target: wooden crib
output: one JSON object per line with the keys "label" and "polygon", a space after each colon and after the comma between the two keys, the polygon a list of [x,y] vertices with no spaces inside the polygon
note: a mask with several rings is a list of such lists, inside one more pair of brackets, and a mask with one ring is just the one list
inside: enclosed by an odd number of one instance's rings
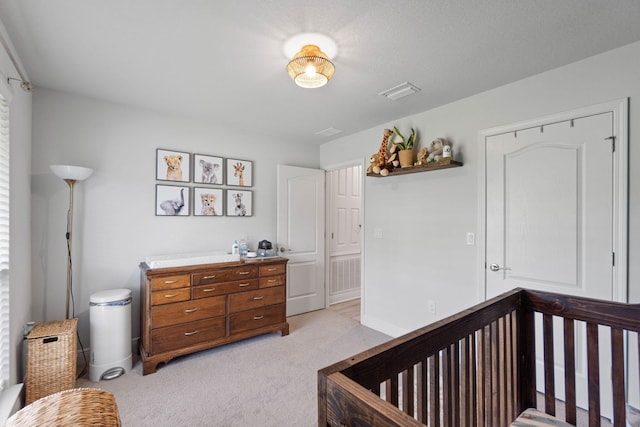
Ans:
{"label": "wooden crib", "polygon": [[[318,371],[318,426],[469,426],[488,427],[509,426],[526,408],[536,408],[556,417],[556,406],[563,408],[565,422],[575,425],[577,417],[577,395],[588,393],[588,426],[601,426],[601,404],[612,398],[613,426],[626,427],[625,409],[628,372],[637,388],[640,322],[640,306],[520,289],[516,289],[495,298]],[[601,371],[601,362],[611,357],[611,374]],[[537,405],[536,370],[543,397]],[[585,380],[576,379],[576,371],[585,373]]]}

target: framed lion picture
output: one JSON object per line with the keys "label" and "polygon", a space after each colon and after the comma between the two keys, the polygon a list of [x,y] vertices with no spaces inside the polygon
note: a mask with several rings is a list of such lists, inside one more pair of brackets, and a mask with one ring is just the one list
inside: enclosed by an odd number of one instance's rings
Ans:
{"label": "framed lion picture", "polygon": [[190,182],[190,154],[186,152],[174,151],[162,149],[157,149],[156,160],[156,179],[159,180],[183,182]]}

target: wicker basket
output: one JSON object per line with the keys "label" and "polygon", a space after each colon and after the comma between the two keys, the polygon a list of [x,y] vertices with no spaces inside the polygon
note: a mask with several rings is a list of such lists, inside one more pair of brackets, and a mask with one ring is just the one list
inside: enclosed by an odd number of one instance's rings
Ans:
{"label": "wicker basket", "polygon": [[88,388],[77,388],[59,392],[42,398],[25,407],[13,415],[6,423],[6,427],[16,427],[21,426],[26,427],[36,426],[40,427],[93,426],[121,426],[117,405],[113,394],[103,390]]}
{"label": "wicker basket", "polygon": [[77,318],[65,320],[41,323],[34,327],[27,337],[27,362],[25,379],[26,391],[25,405],[27,405],[43,397],[53,393],[74,388],[76,380],[77,330]]}

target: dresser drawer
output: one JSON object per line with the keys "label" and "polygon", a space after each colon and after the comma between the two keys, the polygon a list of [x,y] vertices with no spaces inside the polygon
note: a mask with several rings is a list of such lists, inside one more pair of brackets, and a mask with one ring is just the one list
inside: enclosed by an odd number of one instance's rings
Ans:
{"label": "dresser drawer", "polygon": [[285,321],[285,304],[279,304],[277,305],[269,306],[246,311],[230,315],[230,334],[233,335],[233,334],[283,322]]}
{"label": "dresser drawer", "polygon": [[284,275],[280,275],[276,276],[260,277],[260,288],[271,287],[276,286],[285,285],[286,281],[286,276]]}
{"label": "dresser drawer", "polygon": [[153,306],[177,302],[186,301],[190,299],[190,290],[189,286],[184,288],[173,289],[165,290],[155,291],[151,293],[151,302]]}
{"label": "dresser drawer", "polygon": [[190,286],[190,275],[180,275],[159,277],[155,277],[150,279],[151,285],[151,290],[153,291],[186,287]]}
{"label": "dresser drawer", "polygon": [[285,301],[285,289],[284,285],[279,287],[273,287],[255,291],[245,292],[230,295],[229,306],[229,312],[234,313],[247,310],[281,303]]}
{"label": "dresser drawer", "polygon": [[152,325],[153,329],[180,324],[197,320],[225,315],[226,296],[219,297],[207,298],[157,306],[152,307],[151,311]]}
{"label": "dresser drawer", "polygon": [[243,280],[231,282],[203,285],[193,287],[193,298],[196,299],[209,297],[213,296],[246,291],[249,290],[258,289],[259,285],[259,279],[249,279],[247,280]]}
{"label": "dresser drawer", "polygon": [[195,273],[192,275],[193,279],[193,284],[196,285],[216,283],[254,278],[258,277],[259,271],[258,266],[248,266],[236,267],[227,269],[211,270],[199,273]]}
{"label": "dresser drawer", "polygon": [[223,337],[226,335],[226,322],[225,317],[218,317],[216,318],[196,321],[185,324],[159,329],[152,331],[152,342],[153,352],[162,352],[177,349]]}
{"label": "dresser drawer", "polygon": [[274,264],[270,265],[260,266],[260,277],[276,275],[282,275],[286,273],[286,265],[284,264]]}

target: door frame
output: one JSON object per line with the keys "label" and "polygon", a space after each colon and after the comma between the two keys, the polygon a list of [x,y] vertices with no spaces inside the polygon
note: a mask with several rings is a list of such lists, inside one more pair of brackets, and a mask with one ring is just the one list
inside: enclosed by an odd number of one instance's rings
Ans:
{"label": "door frame", "polygon": [[478,195],[477,282],[477,301],[486,301],[486,148],[487,138],[493,136],[562,121],[609,112],[613,112],[614,122],[615,149],[613,157],[613,247],[615,254],[615,265],[613,269],[613,301],[622,302],[628,302],[628,199],[628,97],[612,101],[501,126],[486,129],[478,131]]}
{"label": "door frame", "polygon": [[[334,164],[324,167],[325,173],[354,166],[361,166],[361,222],[362,226],[361,229],[360,268],[360,314],[362,320],[364,312],[364,293],[365,275],[364,262],[365,258],[364,254],[365,248],[365,223],[366,213],[364,209],[365,203],[365,187],[366,167],[364,159],[360,158]],[[330,207],[328,202],[329,194],[325,186],[325,291],[326,295],[325,300],[327,308],[329,305],[329,295],[330,291],[329,286],[326,285],[328,281],[330,264],[329,266],[329,249],[331,241],[328,231],[330,224],[329,211]]]}

